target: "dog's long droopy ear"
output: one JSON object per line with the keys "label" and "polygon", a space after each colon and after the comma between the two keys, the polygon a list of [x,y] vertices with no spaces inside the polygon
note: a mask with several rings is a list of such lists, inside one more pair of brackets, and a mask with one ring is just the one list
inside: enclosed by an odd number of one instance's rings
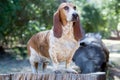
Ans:
{"label": "dog's long droopy ear", "polygon": [[82,37],[82,30],[80,29],[82,29],[80,25],[80,20],[78,15],[78,20],[77,21],[73,23],[74,36],[74,37],[78,42]]}
{"label": "dog's long droopy ear", "polygon": [[60,19],[60,14],[58,9],[54,15],[53,20],[53,32],[55,37],[60,38],[62,35],[62,25]]}

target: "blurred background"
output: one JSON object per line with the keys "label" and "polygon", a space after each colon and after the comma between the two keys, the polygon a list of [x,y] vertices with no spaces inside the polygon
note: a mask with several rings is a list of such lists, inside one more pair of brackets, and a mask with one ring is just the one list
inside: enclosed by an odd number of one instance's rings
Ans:
{"label": "blurred background", "polygon": [[[108,42],[108,44],[106,41],[106,44],[111,52],[114,51],[112,52],[116,51],[115,53],[119,54],[120,52],[120,47],[118,46],[116,46],[120,44],[119,41],[112,41],[115,40],[120,40],[120,0],[0,0],[0,62],[1,70],[5,65],[9,64],[11,60],[21,60],[26,59],[27,55],[26,46],[27,42],[32,35],[38,32],[45,30],[51,29],[51,28],[53,25],[53,15],[56,10],[61,2],[68,1],[73,3],[77,6],[77,10],[80,16],[81,24],[86,33],[89,32],[98,32],[102,35],[104,40],[113,39]],[[6,63],[1,63],[4,61],[2,60],[7,60]],[[115,46],[114,47],[112,43],[116,43],[116,44]],[[3,74],[5,72],[7,72],[3,70]],[[7,67],[5,67],[3,68],[7,69]],[[8,56],[10,57],[12,58],[8,58]]]}

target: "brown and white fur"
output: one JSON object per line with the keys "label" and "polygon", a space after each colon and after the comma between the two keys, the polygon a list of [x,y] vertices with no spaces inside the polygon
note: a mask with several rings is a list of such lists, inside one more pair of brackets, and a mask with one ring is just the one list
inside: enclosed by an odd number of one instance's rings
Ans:
{"label": "brown and white fur", "polygon": [[59,63],[65,61],[66,63],[66,68],[69,69],[69,66],[70,64],[74,53],[79,46],[78,40],[79,41],[81,39],[82,35],[81,31],[79,18],[78,14],[76,10],[76,8],[73,4],[69,3],[63,3],[59,6],[58,10],[55,13],[53,19],[53,24],[54,24],[52,29],[47,31],[40,32],[32,36],[27,45],[28,53],[30,57],[29,59],[31,64],[32,69],[34,73],[38,72],[38,63],[43,63],[43,71],[46,67],[47,63],[49,59],[51,59],[55,70],[59,69],[58,68]]}

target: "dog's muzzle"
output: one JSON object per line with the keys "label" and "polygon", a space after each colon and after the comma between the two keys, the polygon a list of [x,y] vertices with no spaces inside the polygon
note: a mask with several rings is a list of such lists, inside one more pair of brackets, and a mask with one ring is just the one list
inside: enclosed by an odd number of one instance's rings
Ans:
{"label": "dog's muzzle", "polygon": [[76,21],[78,18],[78,14],[77,13],[73,13],[72,16],[72,21]]}

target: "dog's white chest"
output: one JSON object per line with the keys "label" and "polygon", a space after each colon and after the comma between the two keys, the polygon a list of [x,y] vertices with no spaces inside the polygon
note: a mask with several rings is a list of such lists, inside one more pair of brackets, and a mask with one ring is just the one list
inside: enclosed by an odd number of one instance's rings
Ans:
{"label": "dog's white chest", "polygon": [[[52,55],[56,55],[59,62],[60,61],[64,61],[69,58],[70,55],[73,55],[74,51],[78,45],[77,41],[76,41],[72,38],[73,39],[69,38],[65,38],[67,39],[61,38],[59,39],[55,38],[51,40],[53,41],[50,42],[50,52],[51,50],[50,54],[50,56],[52,52]],[[53,46],[53,44],[54,44],[54,45]]]}
{"label": "dog's white chest", "polygon": [[[70,52],[68,51],[70,51],[76,46],[76,42],[72,40],[68,40],[70,39],[66,40],[61,40],[60,43],[59,41],[57,45],[59,45],[59,48],[60,50],[65,49],[64,51]],[[63,53],[64,53],[64,52],[63,51]]]}

